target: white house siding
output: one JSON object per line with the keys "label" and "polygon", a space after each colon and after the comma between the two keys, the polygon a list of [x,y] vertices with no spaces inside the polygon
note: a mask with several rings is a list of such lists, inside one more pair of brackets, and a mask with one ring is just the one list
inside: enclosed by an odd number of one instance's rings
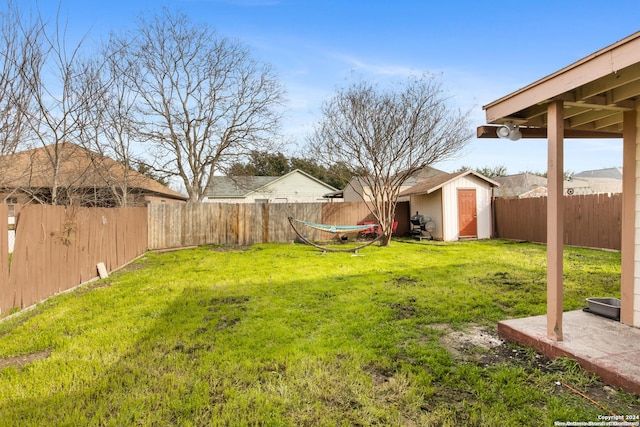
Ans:
{"label": "white house siding", "polygon": [[308,203],[329,202],[323,195],[336,190],[299,173],[295,173],[276,180],[268,184],[256,191],[248,193],[246,197],[208,198],[206,202],[219,203],[258,203],[262,202],[275,203]]}
{"label": "white house siding", "polygon": [[444,226],[443,239],[446,241],[454,241],[459,239],[458,218],[458,189],[476,189],[476,195],[478,237],[480,239],[490,238],[492,229],[491,218],[491,187],[484,181],[472,175],[468,175],[455,180],[445,185],[442,190],[442,196],[444,207],[445,205],[443,222]]}
{"label": "white house siding", "polygon": [[421,215],[431,218],[435,225],[435,229],[431,235],[436,239],[443,239],[442,191],[438,190],[428,195],[418,195],[411,198],[410,207],[410,216],[415,215],[417,211]]}
{"label": "white house siding", "polygon": [[295,202],[322,202],[328,200],[323,198],[323,195],[334,190],[316,181],[311,180],[302,174],[299,173],[286,176],[269,184],[257,192],[250,194],[249,197],[255,200],[266,199],[273,203],[278,202]]}
{"label": "white house siding", "polygon": [[254,202],[256,201],[245,198],[207,198],[206,202],[209,203],[228,203],[232,204],[241,203],[256,203]]}

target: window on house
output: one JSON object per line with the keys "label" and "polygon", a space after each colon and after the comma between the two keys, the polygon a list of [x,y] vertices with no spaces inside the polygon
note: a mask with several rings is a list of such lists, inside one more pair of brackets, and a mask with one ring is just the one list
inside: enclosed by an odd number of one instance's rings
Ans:
{"label": "window on house", "polygon": [[265,204],[269,202],[269,199],[255,199],[255,203],[260,204]]}

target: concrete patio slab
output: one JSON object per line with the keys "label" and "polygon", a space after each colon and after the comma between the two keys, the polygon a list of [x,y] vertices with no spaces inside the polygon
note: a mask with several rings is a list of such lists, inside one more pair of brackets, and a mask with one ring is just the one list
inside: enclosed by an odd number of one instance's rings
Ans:
{"label": "concrete patio slab", "polygon": [[606,383],[640,395],[640,329],[593,314],[581,311],[563,312],[563,328],[564,340],[559,342],[548,339],[546,335],[546,315],[501,321],[498,325],[498,333],[503,339],[534,348],[549,358],[566,356],[575,360],[585,369],[596,374]]}

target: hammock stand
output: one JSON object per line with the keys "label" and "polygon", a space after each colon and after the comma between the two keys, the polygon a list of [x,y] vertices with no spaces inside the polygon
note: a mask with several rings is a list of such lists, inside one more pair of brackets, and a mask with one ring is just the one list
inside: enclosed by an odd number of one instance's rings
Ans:
{"label": "hammock stand", "polygon": [[295,227],[294,222],[298,222],[309,227],[317,229],[321,231],[333,233],[348,232],[364,230],[376,225],[369,224],[365,225],[357,225],[339,226],[320,224],[298,220],[290,216],[289,215],[288,219],[291,226],[297,235],[304,243],[322,250],[323,254],[327,252],[353,252],[357,254],[358,250],[371,245],[382,238],[381,234],[374,239],[366,243],[359,246],[348,248],[331,248],[320,245],[309,240],[300,233]]}

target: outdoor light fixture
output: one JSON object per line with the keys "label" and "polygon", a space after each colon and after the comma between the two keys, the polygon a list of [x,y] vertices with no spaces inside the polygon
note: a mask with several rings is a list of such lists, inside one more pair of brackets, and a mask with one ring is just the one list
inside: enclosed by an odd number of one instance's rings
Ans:
{"label": "outdoor light fixture", "polygon": [[518,140],[522,137],[522,133],[519,130],[518,126],[511,121],[507,121],[501,126],[497,128],[496,133],[499,138],[508,139],[514,141]]}

